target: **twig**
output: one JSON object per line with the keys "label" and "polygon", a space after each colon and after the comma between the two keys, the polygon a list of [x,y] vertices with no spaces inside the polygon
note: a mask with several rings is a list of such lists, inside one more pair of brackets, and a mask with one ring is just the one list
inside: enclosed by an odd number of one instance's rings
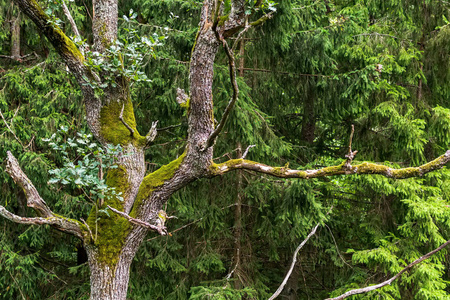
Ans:
{"label": "twig", "polygon": [[131,136],[135,135],[134,134],[134,129],[133,129],[125,122],[123,118],[124,106],[126,104],[123,104],[119,117],[120,120],[124,125],[130,132]]}
{"label": "twig", "polygon": [[132,217],[123,212],[111,207],[112,206],[107,205],[108,208],[114,212],[125,218],[131,222],[132,223],[149,229],[157,232],[161,235],[167,235],[167,231],[165,228],[161,228],[155,225],[153,225],[149,223]]}
{"label": "twig", "polygon": [[415,265],[430,257],[444,248],[450,244],[450,240],[449,240],[443,244],[439,247],[432,251],[428,253],[411,263],[394,276],[391,278],[379,284],[363,288],[351,290],[337,297],[333,298],[328,298],[325,300],[341,300],[353,295],[365,293],[375,290],[390,284],[397,279],[404,273],[410,269]]}
{"label": "twig", "polygon": [[179,124],[177,125],[171,125],[166,127],[160,128],[157,129],[158,133],[160,131],[164,131],[179,127],[183,124]]}
{"label": "twig", "polygon": [[[168,234],[170,235],[185,228],[198,222],[202,220],[203,220],[203,218],[199,218],[201,219],[198,219],[194,221],[180,227],[175,230],[172,231]],[[154,237],[146,240],[149,241],[153,240],[159,237],[157,236]]]}
{"label": "twig", "polygon": [[347,158],[347,159],[344,165],[344,166],[346,169],[350,169],[351,167],[351,163],[358,151],[357,150],[353,151],[352,150],[352,141],[354,133],[354,125],[352,124],[351,128],[351,132],[350,137],[348,149],[348,154],[344,156]]}
{"label": "twig", "polygon": [[76,37],[81,41],[81,36],[78,29],[76,24],[64,0],[62,1],[62,5],[63,11],[71,25],[72,29],[73,30]]}
{"label": "twig", "polygon": [[354,35],[351,37],[366,36],[377,36],[390,37],[394,39],[400,39],[397,37],[392,35],[386,34],[382,34],[375,32],[373,33],[365,33]]}
{"label": "twig", "polygon": [[82,217],[81,219],[80,219],[82,223],[86,226],[89,232],[90,236],[93,241],[95,241],[94,237],[93,236],[92,232],[89,226]]}
{"label": "twig", "polygon": [[336,250],[339,256],[344,263],[345,264],[351,268],[354,268],[349,264],[347,263],[341,254],[341,252],[340,252],[334,236],[331,230],[328,225],[324,224],[325,226],[329,231],[331,235],[336,248]]}
{"label": "twig", "polygon": [[242,154],[242,159],[244,159],[247,155],[251,147],[252,148],[256,146],[257,145],[249,145],[246,149],[243,155]]}
{"label": "twig", "polygon": [[316,231],[320,224],[320,222],[319,222],[308,235],[305,240],[304,239],[301,243],[297,248],[294,253],[292,262],[288,272],[285,277],[283,281],[279,287],[276,291],[268,300],[272,300],[279,296],[287,282],[295,266],[297,259],[297,255],[299,251],[306,243],[310,238],[312,236],[316,233]]}

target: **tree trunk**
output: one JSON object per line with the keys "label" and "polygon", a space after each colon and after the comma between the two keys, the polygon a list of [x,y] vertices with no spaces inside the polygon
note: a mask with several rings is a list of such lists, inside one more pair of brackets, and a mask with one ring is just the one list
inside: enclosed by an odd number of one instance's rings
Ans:
{"label": "tree trunk", "polygon": [[[11,57],[15,60],[19,60],[21,56],[20,51],[20,11],[18,11],[16,15],[11,18],[11,48]],[[13,11],[15,11],[14,8]]]}
{"label": "tree trunk", "polygon": [[90,273],[91,292],[90,299],[94,300],[119,300],[126,299],[129,279],[130,266],[133,257],[121,256],[115,265],[109,265],[103,262],[97,257],[98,253],[91,247],[89,247],[88,253],[89,261]]}
{"label": "tree trunk", "polygon": [[311,144],[314,142],[315,134],[315,115],[314,106],[315,98],[314,100],[315,95],[311,95],[311,93],[308,93],[309,97],[308,98],[304,100],[303,109],[303,115],[301,135],[302,140],[307,142],[307,143]]}

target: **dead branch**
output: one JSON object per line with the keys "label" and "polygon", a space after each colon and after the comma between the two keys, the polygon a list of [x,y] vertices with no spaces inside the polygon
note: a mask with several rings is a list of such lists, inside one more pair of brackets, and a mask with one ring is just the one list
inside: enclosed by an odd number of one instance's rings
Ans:
{"label": "dead branch", "polygon": [[70,233],[82,239],[85,238],[79,222],[75,220],[58,216],[51,211],[34,186],[22,170],[19,165],[17,160],[9,150],[7,154],[6,171],[14,181],[17,184],[21,187],[25,193],[27,200],[27,206],[33,208],[40,217],[34,218],[27,218],[18,216],[11,213],[2,206],[0,206],[1,210],[0,215],[14,222],[24,224],[31,224],[40,225],[45,224],[52,225],[57,229],[61,231]]}
{"label": "dead branch", "polygon": [[404,273],[410,269],[414,266],[425,260],[429,258],[436,253],[443,249],[450,244],[450,240],[449,240],[434,250],[428,253],[411,263],[394,276],[387,280],[379,284],[363,288],[351,290],[337,297],[333,298],[328,298],[325,300],[341,300],[353,295],[365,293],[375,290],[390,284],[397,279]]}
{"label": "dead branch", "polygon": [[76,24],[64,0],[62,1],[62,5],[63,11],[66,16],[68,20],[71,25],[72,29],[73,30],[76,37],[81,41],[82,39]]}
{"label": "dead branch", "polygon": [[167,235],[167,231],[165,227],[162,228],[144,221],[134,218],[125,213],[118,210],[108,205],[107,206],[110,210],[123,217],[130,221],[132,223],[136,225],[138,225],[157,232],[161,235]]}
{"label": "dead branch", "polygon": [[305,240],[304,239],[296,249],[294,253],[292,262],[290,267],[283,281],[279,287],[276,291],[268,300],[272,300],[279,296],[287,282],[295,266],[297,259],[297,255],[300,250],[312,236],[316,233],[316,231],[320,224],[320,222],[319,222],[308,235]]}

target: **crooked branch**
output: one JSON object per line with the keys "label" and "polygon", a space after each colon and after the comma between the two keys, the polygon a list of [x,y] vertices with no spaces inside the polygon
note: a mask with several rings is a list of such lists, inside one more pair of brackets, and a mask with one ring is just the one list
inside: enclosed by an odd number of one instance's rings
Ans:
{"label": "crooked branch", "polygon": [[422,176],[427,173],[441,168],[450,161],[450,149],[434,160],[420,166],[416,167],[403,168],[397,169],[374,163],[364,162],[360,164],[347,166],[345,160],[341,165],[327,167],[313,170],[294,170],[287,167],[273,167],[261,163],[243,159],[233,159],[223,163],[218,164],[212,163],[209,169],[209,176],[215,176],[222,175],[230,171],[241,169],[250,170],[281,178],[299,178],[304,179],[324,177],[336,175],[367,174],[376,174],[385,176],[389,178],[402,179]]}
{"label": "crooked branch", "polygon": [[222,130],[227,120],[229,115],[237,100],[239,94],[239,90],[236,79],[236,74],[235,61],[233,53],[229,47],[228,44],[221,34],[218,32],[217,27],[219,19],[217,16],[212,28],[218,41],[221,41],[227,55],[229,63],[229,67],[230,79],[232,84],[233,92],[232,97],[227,106],[222,116],[222,118],[219,124],[213,132],[209,137],[205,144],[204,151],[210,147],[214,144],[215,140]]}
{"label": "crooked branch", "polygon": [[287,273],[282,283],[276,291],[268,300],[272,300],[279,296],[287,282],[295,266],[297,259],[297,255],[300,250],[306,243],[316,232],[316,231],[320,224],[320,222],[319,222],[308,235],[305,240],[304,239],[296,249],[294,253],[292,262],[288,272]]}
{"label": "crooked branch", "polygon": [[165,227],[160,227],[138,219],[132,217],[127,214],[116,209],[108,205],[107,207],[112,211],[117,214],[125,218],[132,223],[146,228],[157,232],[161,235],[167,235],[167,232]]}
{"label": "crooked branch", "polygon": [[7,153],[6,171],[11,177],[15,183],[22,187],[27,199],[27,206],[33,208],[40,217],[32,218],[21,217],[8,212],[5,207],[0,206],[0,215],[16,223],[40,225],[45,224],[52,225],[59,230],[73,234],[83,240],[84,235],[79,222],[75,220],[58,216],[51,211],[34,186],[22,170],[19,165],[17,160],[9,150]]}
{"label": "crooked branch", "polygon": [[353,295],[365,293],[375,290],[390,284],[397,279],[404,273],[410,269],[414,266],[427,259],[444,248],[450,244],[450,240],[449,240],[434,250],[428,253],[411,263],[394,276],[387,280],[379,284],[363,288],[351,290],[339,296],[334,298],[329,298],[325,300],[341,300]]}

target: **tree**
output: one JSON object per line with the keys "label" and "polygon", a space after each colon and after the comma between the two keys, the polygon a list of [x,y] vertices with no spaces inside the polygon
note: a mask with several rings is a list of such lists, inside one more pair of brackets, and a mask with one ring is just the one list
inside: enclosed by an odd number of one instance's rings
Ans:
{"label": "tree", "polygon": [[[202,5],[199,29],[191,55],[189,75],[189,95],[180,89],[177,99],[180,104],[186,107],[188,117],[187,126],[188,136],[184,152],[168,164],[151,173],[146,175],[145,158],[145,149],[151,146],[157,132],[155,121],[146,136],[139,135],[133,108],[131,88],[133,80],[146,80],[134,66],[133,60],[127,60],[117,50],[118,1],[96,1],[93,6],[94,10],[92,24],[93,46],[73,42],[61,29],[56,21],[52,18],[34,1],[17,1],[17,6],[31,19],[52,44],[78,83],[82,93],[88,126],[93,135],[104,147],[121,145],[123,152],[117,159],[118,167],[106,170],[106,185],[115,191],[94,205],[86,222],[76,220],[57,215],[48,207],[26,175],[21,170],[14,156],[9,152],[7,159],[8,173],[26,192],[28,205],[34,209],[39,217],[27,218],[14,215],[1,206],[1,214],[12,221],[28,224],[48,224],[60,230],[74,235],[82,240],[88,255],[91,278],[91,299],[126,299],[131,262],[149,229],[162,234],[167,234],[158,213],[173,194],[198,179],[219,176],[235,170],[249,170],[282,178],[299,178],[304,179],[340,175],[363,174],[378,174],[397,179],[420,176],[444,166],[450,158],[450,151],[427,164],[416,167],[397,169],[372,163],[351,164],[355,154],[349,146],[346,160],[339,165],[311,170],[292,170],[289,166],[275,167],[247,160],[243,157],[217,164],[213,163],[213,148],[239,96],[234,55],[238,43],[230,47],[226,39],[235,36],[239,40],[245,31],[262,24],[274,15],[271,2],[221,1],[205,0]],[[231,99],[216,126],[214,119],[213,94],[213,67],[218,52],[222,47],[227,57],[232,93]],[[311,118],[305,121],[304,140],[311,142],[314,116],[309,112]],[[142,40],[142,42],[154,47],[155,41]],[[305,111],[312,111],[306,104]],[[98,175],[101,180],[103,169]]]}

